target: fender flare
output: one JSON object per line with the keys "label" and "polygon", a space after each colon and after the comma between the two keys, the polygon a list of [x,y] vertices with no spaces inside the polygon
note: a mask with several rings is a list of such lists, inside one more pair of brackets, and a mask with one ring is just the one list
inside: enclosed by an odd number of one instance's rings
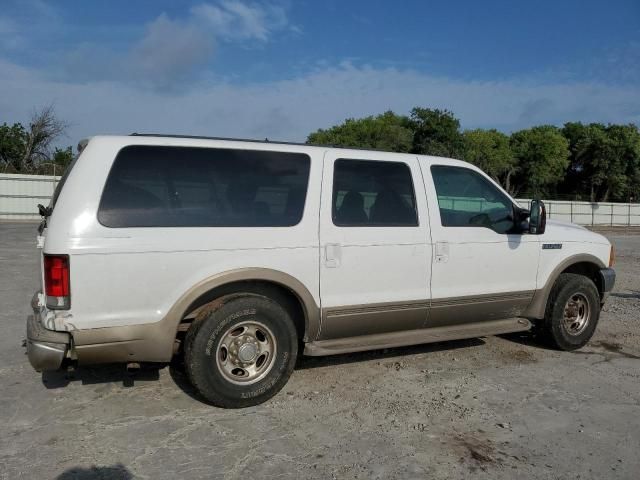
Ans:
{"label": "fender flare", "polygon": [[167,313],[163,321],[168,320],[173,325],[174,335],[180,322],[189,311],[196,300],[203,295],[216,288],[232,283],[246,281],[263,281],[275,284],[285,288],[295,295],[303,308],[305,329],[303,340],[308,341],[313,340],[317,337],[320,327],[320,308],[312,295],[304,284],[294,277],[281,271],[267,268],[241,268],[223,272],[207,278],[199,282],[184,293]]}
{"label": "fender flare", "polygon": [[529,305],[521,316],[532,319],[540,319],[544,318],[548,299],[552,289],[556,281],[562,272],[573,265],[580,263],[591,263],[595,265],[599,268],[606,268],[601,260],[595,256],[590,254],[578,254],[569,257],[562,261],[553,269],[544,286],[536,291]]}

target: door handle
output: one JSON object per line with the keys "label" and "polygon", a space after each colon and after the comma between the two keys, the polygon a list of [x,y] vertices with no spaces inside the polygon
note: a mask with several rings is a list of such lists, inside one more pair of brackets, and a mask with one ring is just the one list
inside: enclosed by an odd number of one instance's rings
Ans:
{"label": "door handle", "polygon": [[325,264],[327,268],[336,268],[340,266],[341,254],[341,249],[339,244],[326,244],[324,250],[325,260]]}
{"label": "door handle", "polygon": [[449,259],[449,242],[436,242],[435,249],[435,263],[446,263]]}

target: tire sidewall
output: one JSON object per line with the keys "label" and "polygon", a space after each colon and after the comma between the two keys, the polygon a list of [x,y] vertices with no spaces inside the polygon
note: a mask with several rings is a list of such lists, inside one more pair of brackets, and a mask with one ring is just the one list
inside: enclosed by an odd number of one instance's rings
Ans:
{"label": "tire sidewall", "polygon": [[[577,275],[572,275],[560,285],[554,297],[554,301],[551,309],[550,328],[552,337],[557,346],[564,350],[574,350],[582,347],[590,340],[594,333],[598,323],[600,311],[600,298],[597,289],[591,280],[583,276]],[[583,331],[577,335],[572,335],[567,332],[563,319],[565,306],[568,300],[577,293],[583,294],[589,303],[590,313],[588,323]]]}
{"label": "tire sidewall", "polygon": [[[294,325],[287,311],[270,299],[256,295],[250,295],[232,299],[210,314],[201,322],[187,352],[187,367],[190,371],[190,378],[200,393],[208,400],[217,405],[229,408],[235,408],[259,404],[274,396],[286,383],[294,367],[297,355],[297,338]],[[219,370],[216,360],[217,351],[223,335],[235,325],[246,321],[255,321],[263,324],[269,328],[273,334],[276,344],[276,354],[271,368],[265,377],[254,383],[247,385],[241,385],[230,382]]]}

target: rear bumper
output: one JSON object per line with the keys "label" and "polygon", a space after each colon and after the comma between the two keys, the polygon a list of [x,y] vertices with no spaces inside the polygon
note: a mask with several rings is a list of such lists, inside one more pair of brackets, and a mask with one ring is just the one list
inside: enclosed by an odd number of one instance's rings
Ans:
{"label": "rear bumper", "polygon": [[615,284],[616,276],[615,270],[608,268],[604,268],[599,270],[602,288],[603,298],[605,298],[610,293],[613,288]]}
{"label": "rear bumper", "polygon": [[47,329],[42,325],[39,313],[34,307],[34,315],[29,315],[27,319],[27,334],[26,345],[29,362],[36,371],[45,371],[58,370],[62,365],[64,359],[69,351],[71,340],[70,334],[66,332],[60,332]]}

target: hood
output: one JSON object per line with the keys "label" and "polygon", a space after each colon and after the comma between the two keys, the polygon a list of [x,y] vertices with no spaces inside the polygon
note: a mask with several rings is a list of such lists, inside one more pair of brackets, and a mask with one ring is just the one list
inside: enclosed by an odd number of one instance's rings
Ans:
{"label": "hood", "polygon": [[610,244],[607,238],[600,234],[593,232],[582,226],[567,222],[551,219],[547,220],[545,233],[539,237],[541,241],[553,241],[564,242],[569,241],[593,243],[606,245]]}

